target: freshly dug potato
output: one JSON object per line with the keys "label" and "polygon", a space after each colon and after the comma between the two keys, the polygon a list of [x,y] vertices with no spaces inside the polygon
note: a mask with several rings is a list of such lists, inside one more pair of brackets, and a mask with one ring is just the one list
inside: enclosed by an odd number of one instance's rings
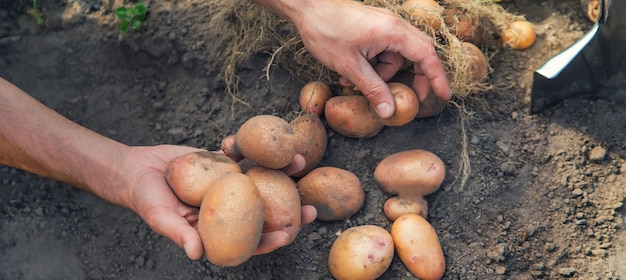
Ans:
{"label": "freshly dug potato", "polygon": [[237,162],[222,154],[206,151],[187,153],[168,162],[165,173],[166,180],[170,187],[180,200],[189,205],[199,207],[207,188],[218,178],[228,173],[241,173],[241,170]]}
{"label": "freshly dug potato", "polygon": [[220,149],[225,155],[238,162],[242,160],[244,157],[238,149],[237,150],[236,143],[236,135],[227,135],[222,141],[220,147]]}
{"label": "freshly dug potato", "polygon": [[299,231],[301,223],[301,206],[299,194],[294,180],[281,171],[260,166],[256,166],[244,173],[251,178],[259,191],[264,207],[264,217],[263,232],[286,231],[290,237],[290,242],[294,241]]}
{"label": "freshly dug potato", "polygon": [[503,46],[508,47],[514,49],[524,49],[528,48],[533,45],[536,39],[536,34],[532,23],[524,20],[520,20],[514,21],[500,34],[500,39]]}
{"label": "freshly dug potato", "polygon": [[433,116],[437,116],[443,112],[447,106],[448,102],[441,99],[431,92],[429,92],[425,99],[419,103],[419,109],[416,118],[424,118]]}
{"label": "freshly dug potato", "polygon": [[303,176],[315,168],[318,167],[322,160],[326,151],[328,140],[328,136],[324,125],[321,121],[318,115],[310,113],[304,113],[290,123],[295,134],[296,153],[302,155],[305,159],[305,165],[304,169],[292,175],[295,177],[301,177]]}
{"label": "freshly dug potato", "polygon": [[392,194],[398,194],[405,197],[418,195],[425,196],[434,192],[440,187],[444,180],[446,172],[444,163],[438,156],[431,152],[421,149],[413,149],[392,154],[383,159],[376,167],[374,173],[374,181],[386,192]]}
{"label": "freshly dug potato", "polygon": [[[438,115],[446,109],[448,101],[442,100],[438,97],[431,91],[430,91],[424,100],[418,100],[419,106],[415,118],[422,118],[434,116]],[[412,86],[415,75],[412,71],[402,70],[397,73],[388,83],[401,83],[410,88]]]}
{"label": "freshly dug potato", "polygon": [[354,138],[369,138],[374,136],[380,132],[384,127],[377,115],[371,108],[366,98],[362,95],[348,95],[344,96],[334,96],[327,101],[324,114],[327,122],[332,129],[343,136]]}
{"label": "freshly dug potato", "polygon": [[446,9],[442,12],[445,23],[449,28],[452,33],[460,40],[480,45],[483,40],[480,33],[476,31],[478,22],[473,18],[467,15],[465,11],[459,8],[453,7]]}
{"label": "freshly dug potato", "polygon": [[359,179],[355,174],[346,170],[336,167],[327,166],[314,169],[298,181],[297,185],[301,200],[302,205],[313,205],[317,211],[317,219],[324,221],[333,221],[345,219],[350,217],[356,213],[362,208],[364,201],[364,192]]}
{"label": "freshly dug potato", "polygon": [[480,82],[484,81],[487,77],[489,69],[489,65],[487,60],[485,56],[481,50],[475,45],[471,43],[467,42],[461,42],[462,46],[467,53],[466,59],[468,60],[468,64],[469,66],[467,74],[472,77],[471,81]]}
{"label": "freshly dug potato", "polygon": [[254,253],[260,241],[264,222],[264,208],[262,199],[252,179],[247,175],[240,173],[228,173],[215,181],[207,190],[200,207],[198,222],[198,229],[204,248],[204,254],[207,260],[213,264],[220,266],[236,266],[248,260]]}
{"label": "freshly dug potato", "polygon": [[421,196],[409,196],[405,197],[395,196],[386,200],[384,207],[384,213],[391,221],[395,221],[399,216],[406,214],[417,214],[426,219],[428,215],[428,202]]}
{"label": "freshly dug potato", "polygon": [[282,118],[270,115],[260,115],[251,118],[242,124],[237,133],[235,141],[237,150],[245,157],[263,166],[274,169],[279,169],[288,165],[293,159],[296,154],[295,135],[293,130],[289,123]]}
{"label": "freshly dug potato", "polygon": [[439,30],[444,23],[442,16],[443,7],[437,2],[433,0],[407,0],[402,4],[402,8],[406,10],[418,21],[418,25],[422,25],[430,27],[434,30]]}
{"label": "freshly dug potato", "polygon": [[306,112],[313,113],[319,116],[323,113],[327,100],[332,97],[332,92],[329,86],[325,83],[321,81],[315,81],[307,83],[303,86],[300,92],[299,98],[299,102],[302,109]]}
{"label": "freshly dug potato", "polygon": [[434,280],[442,278],[446,268],[445,259],[436,231],[427,220],[416,214],[406,214],[397,218],[392,224],[391,233],[395,246],[395,250],[403,264],[418,278],[424,280]]}
{"label": "freshly dug potato", "polygon": [[412,88],[402,83],[396,82],[390,82],[388,85],[394,97],[396,108],[395,113],[389,118],[385,119],[379,118],[380,122],[384,125],[391,126],[402,126],[412,121],[417,115],[419,108],[419,101],[416,93]]}
{"label": "freshly dug potato", "polygon": [[394,243],[390,233],[382,227],[371,225],[363,225],[350,228],[344,231],[334,242],[330,250],[328,262],[330,272],[337,280],[368,279],[375,279],[381,276],[389,267],[392,261],[394,254]]}

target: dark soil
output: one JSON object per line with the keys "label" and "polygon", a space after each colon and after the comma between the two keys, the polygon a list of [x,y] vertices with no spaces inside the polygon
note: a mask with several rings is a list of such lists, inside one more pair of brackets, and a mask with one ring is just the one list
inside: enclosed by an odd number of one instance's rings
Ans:
{"label": "dark soil", "polygon": [[[626,106],[621,98],[593,100],[581,97],[567,100],[534,116],[527,112],[533,70],[580,38],[592,25],[576,0],[520,0],[501,2],[508,11],[526,16],[536,27],[539,41],[526,51],[504,50],[491,54],[491,81],[496,89],[483,94],[488,108],[476,107],[467,132],[472,172],[466,187],[461,188],[458,179],[462,135],[457,111],[449,110],[437,117],[417,120],[403,127],[387,128],[369,140],[348,139],[329,130],[329,145],[323,164],[344,168],[355,173],[361,180],[366,193],[365,207],[352,218],[337,222],[315,222],[303,228],[295,242],[272,253],[254,257],[238,267],[224,268],[212,265],[205,260],[191,261],[173,242],[154,233],[137,215],[65,184],[0,166],[0,279],[330,279],[326,258],[337,233],[355,225],[374,224],[389,229],[390,223],[381,210],[386,197],[371,178],[377,162],[393,152],[416,148],[431,150],[442,158],[449,171],[441,190],[429,196],[429,219],[439,235],[447,263],[446,279],[622,279],[626,278],[626,236],[623,204],[626,196]],[[298,110],[297,94],[301,86],[283,70],[274,66],[270,82],[263,76],[267,54],[259,54],[239,68],[238,73],[242,78],[238,97],[252,106],[237,102],[225,92],[225,83],[217,78],[225,56],[228,32],[218,29],[212,19],[213,10],[202,0],[147,1],[150,13],[143,27],[120,41],[113,9],[126,3],[120,0],[60,0],[38,1],[47,21],[39,28],[27,12],[32,1],[0,0],[0,74],[69,119],[104,135],[129,145],[179,144],[216,150],[222,138],[233,133],[246,119],[259,114],[271,114],[291,119]],[[412,279],[411,275],[397,257],[382,279]]]}

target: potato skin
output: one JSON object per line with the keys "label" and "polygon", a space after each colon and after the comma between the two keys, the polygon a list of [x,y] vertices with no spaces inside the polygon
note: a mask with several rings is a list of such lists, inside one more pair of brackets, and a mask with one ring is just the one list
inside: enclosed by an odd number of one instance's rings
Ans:
{"label": "potato skin", "polygon": [[344,231],[334,242],[330,250],[328,261],[330,273],[338,280],[365,279],[375,279],[381,276],[389,267],[392,261],[394,254],[394,243],[390,233],[382,227],[371,225],[363,225],[350,228]]}
{"label": "potato skin", "polygon": [[288,165],[293,159],[296,154],[296,149],[294,140],[294,131],[287,121],[279,117],[268,115],[258,115],[249,119],[241,125],[236,135],[235,143],[238,150],[245,157],[263,166],[274,169],[279,169]]}
{"label": "potato skin", "polygon": [[313,205],[317,211],[317,219],[324,221],[336,221],[351,217],[362,208],[364,201],[364,192],[358,177],[349,171],[335,167],[329,166],[315,168],[298,181],[297,185],[301,200],[302,205]]}
{"label": "potato skin", "polygon": [[386,200],[384,207],[384,213],[391,221],[395,221],[398,217],[404,214],[417,214],[426,219],[428,215],[428,202],[421,196],[415,196],[405,197],[395,196]]}
{"label": "potato skin", "polygon": [[393,95],[395,101],[396,109],[394,113],[390,118],[384,119],[379,119],[383,125],[392,126],[402,126],[412,121],[416,116],[420,107],[417,95],[413,89],[399,82],[390,82],[388,85]]}
{"label": "potato skin", "polygon": [[328,141],[328,137],[325,126],[317,115],[310,113],[304,113],[290,123],[295,133],[295,137],[296,153],[302,155],[305,159],[305,165],[304,169],[292,175],[295,177],[301,177],[303,176],[315,168],[318,167],[322,160],[326,151]]}
{"label": "potato skin", "polygon": [[384,127],[377,115],[371,108],[366,98],[362,95],[343,95],[341,96],[335,96],[331,98],[326,102],[325,113],[325,118],[329,126],[338,133],[344,136],[352,138],[369,138],[378,134]]}
{"label": "potato skin", "polygon": [[216,266],[237,266],[249,259],[255,251],[260,241],[263,227],[263,221],[264,206],[260,195],[252,179],[247,175],[240,173],[229,173],[216,180],[207,191],[204,197],[200,208],[198,220],[198,229],[204,248],[204,254],[207,260]]}
{"label": "potato skin", "polygon": [[325,105],[328,99],[332,97],[332,92],[329,86],[325,83],[321,81],[312,81],[304,85],[300,91],[299,100],[300,105],[303,111],[315,114],[319,116],[324,112]]}
{"label": "potato skin", "polygon": [[395,245],[395,249],[400,259],[414,275],[420,279],[427,280],[441,279],[446,269],[445,258],[436,232],[427,220],[416,214],[406,214],[397,218],[392,224],[391,233]]}
{"label": "potato skin", "polygon": [[487,60],[485,56],[481,50],[475,45],[471,43],[467,42],[462,42],[461,44],[463,48],[466,52],[467,57],[469,66],[467,74],[471,77],[471,81],[478,82],[483,82],[487,77],[489,69],[489,65]]}
{"label": "potato skin", "polygon": [[429,92],[425,99],[419,103],[419,109],[417,115],[416,113],[416,118],[423,118],[440,115],[447,107],[449,101],[442,100],[433,93]]}
{"label": "potato skin", "polygon": [[241,169],[237,163],[225,155],[213,152],[205,151],[199,151],[186,154],[178,157],[167,163],[165,174],[166,180],[170,187],[180,200],[189,205],[199,207],[202,201],[204,194],[209,186],[218,178],[230,172],[241,173]]}
{"label": "potato skin", "polygon": [[438,190],[445,178],[446,172],[444,163],[438,156],[431,152],[421,149],[413,149],[392,154],[383,159],[376,167],[374,173],[374,180],[385,192],[402,196],[411,196],[415,195],[426,196]]}
{"label": "potato skin", "polygon": [[290,243],[294,241],[299,231],[301,224],[301,208],[300,197],[294,180],[281,171],[267,168],[261,166],[257,166],[248,170],[246,174],[252,179],[258,190],[264,205],[264,222],[262,232],[285,231],[290,235]]}

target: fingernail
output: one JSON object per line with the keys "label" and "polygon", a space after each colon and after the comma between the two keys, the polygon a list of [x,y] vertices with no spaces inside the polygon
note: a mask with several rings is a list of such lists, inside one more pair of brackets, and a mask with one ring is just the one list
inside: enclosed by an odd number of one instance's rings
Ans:
{"label": "fingernail", "polygon": [[391,117],[391,116],[393,113],[391,107],[388,103],[383,102],[378,104],[375,109],[378,115],[382,118],[386,118]]}

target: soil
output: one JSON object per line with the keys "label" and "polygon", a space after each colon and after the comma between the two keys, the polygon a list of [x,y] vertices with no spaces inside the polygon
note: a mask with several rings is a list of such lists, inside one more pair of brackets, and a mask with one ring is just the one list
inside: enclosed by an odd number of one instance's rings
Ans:
{"label": "soil", "polygon": [[[429,220],[438,233],[448,264],[444,279],[626,279],[626,241],[624,200],[626,196],[626,106],[623,98],[571,98],[537,114],[528,114],[532,73],[546,61],[583,36],[592,26],[577,0],[518,0],[500,2],[509,12],[525,15],[536,27],[539,41],[527,50],[501,50],[491,54],[490,80],[495,90],[483,93],[487,108],[471,107],[473,115],[466,133],[472,173],[462,189],[458,177],[463,136],[457,112],[451,109],[434,118],[419,119],[403,127],[388,127],[371,139],[349,139],[329,130],[329,146],[322,164],[349,169],[360,178],[366,193],[365,207],[353,217],[339,222],[317,221],[303,228],[295,242],[267,255],[256,256],[238,267],[216,267],[205,260],[191,261],[173,242],[155,233],[134,213],[107,203],[71,186],[7,167],[0,167],[0,279],[332,279],[327,267],[327,254],[338,233],[355,225],[371,224],[391,228],[381,208],[387,197],[371,178],[376,164],[390,153],[415,148],[431,150],[443,159],[449,172],[441,190],[427,197],[429,204]],[[229,35],[210,19],[215,11],[202,0],[146,1],[150,12],[142,28],[118,40],[119,31],[113,9],[130,2],[119,0],[58,0],[38,1],[45,18],[44,26],[37,26],[28,13],[31,1],[0,0],[0,74],[64,116],[97,132],[129,145],[179,144],[216,150],[222,138],[233,133],[246,119],[259,114],[271,114],[290,119],[298,110],[297,93],[302,85],[278,67],[273,67],[268,81],[263,68],[269,55],[260,53],[238,67],[241,80],[239,98],[251,106],[238,102],[225,92],[225,83],[217,78],[225,55]],[[414,278],[396,256],[391,267],[380,279],[410,279]]]}

